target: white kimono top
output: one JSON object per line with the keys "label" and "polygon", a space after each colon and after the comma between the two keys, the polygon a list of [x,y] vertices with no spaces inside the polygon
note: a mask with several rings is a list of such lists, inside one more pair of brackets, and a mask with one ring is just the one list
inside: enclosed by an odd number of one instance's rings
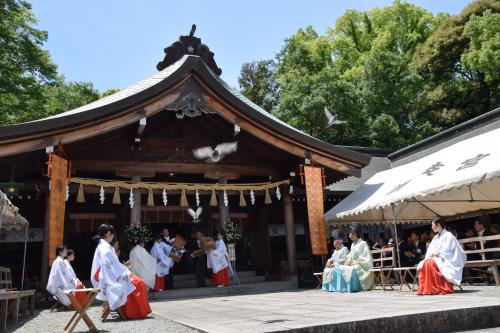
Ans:
{"label": "white kimono top", "polygon": [[223,240],[217,240],[215,243],[216,249],[207,251],[207,267],[212,269],[213,273],[217,273],[222,270],[229,266],[229,258],[227,250]]}
{"label": "white kimono top", "polygon": [[[92,265],[91,276],[91,281],[95,289],[96,288],[101,289],[96,298],[102,301],[107,301],[111,310],[114,310],[126,304],[128,295],[132,293],[135,289],[135,287],[131,281],[130,272],[125,266],[121,264],[112,246],[106,241],[101,239],[99,244],[95,252]],[[100,268],[99,277],[98,275],[99,281],[96,281],[95,276],[96,272]]]}
{"label": "white kimono top", "polygon": [[76,289],[77,280],[68,269],[62,257],[58,256],[54,261],[52,265],[46,289],[48,292],[57,297],[58,301],[65,305],[69,306],[71,303],[68,297],[64,294],[64,290]]}
{"label": "white kimono top", "polygon": [[419,262],[417,269],[420,270],[423,266],[425,260],[430,259],[433,253],[439,253],[439,257],[432,257],[444,278],[451,283],[458,285],[461,283],[463,268],[467,259],[465,254],[461,246],[455,236],[450,232],[444,229],[440,233],[436,234],[432,240],[427,250],[425,259]]}
{"label": "white kimono top", "polygon": [[168,256],[172,248],[171,246],[163,242],[155,242],[151,250],[151,256],[155,259],[156,265],[156,275],[162,277],[168,275],[171,267],[173,267],[174,263],[173,259]]}
{"label": "white kimono top", "polygon": [[149,288],[153,288],[155,284],[156,261],[141,245],[136,245],[130,252],[130,256],[129,254],[131,265],[130,270],[134,273],[139,277],[143,279],[145,283]]}
{"label": "white kimono top", "polygon": [[[336,248],[332,254],[331,258],[326,262],[328,263],[332,263],[336,266],[344,264],[348,254],[349,254],[349,250],[347,247],[343,246],[338,250]],[[333,271],[334,267],[327,267],[325,266],[323,274],[323,283],[329,283],[332,281],[333,277]]]}
{"label": "white kimono top", "polygon": [[69,260],[65,259],[64,260],[64,264],[65,264],[67,269],[69,273],[73,278],[73,279],[75,282],[75,284],[81,281],[77,278],[77,277],[75,273]]}

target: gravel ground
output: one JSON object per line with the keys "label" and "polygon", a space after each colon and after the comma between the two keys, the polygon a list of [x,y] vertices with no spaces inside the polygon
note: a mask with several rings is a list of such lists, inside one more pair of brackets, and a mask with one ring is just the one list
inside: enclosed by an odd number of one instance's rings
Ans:
{"label": "gravel ground", "polygon": [[[113,318],[108,317],[107,321],[103,323],[100,320],[101,306],[93,306],[87,312],[99,332],[127,333],[140,332],[160,332],[185,333],[200,332],[196,330],[172,321],[155,316],[150,314],[147,318],[139,320],[133,320],[123,321],[118,319],[116,314],[113,314]],[[9,325],[6,332],[26,333],[45,332],[61,332],[74,313],[70,311],[49,312],[49,309],[35,312],[35,316],[19,321],[15,326]],[[88,328],[81,319],[74,331],[76,333],[88,332]]]}

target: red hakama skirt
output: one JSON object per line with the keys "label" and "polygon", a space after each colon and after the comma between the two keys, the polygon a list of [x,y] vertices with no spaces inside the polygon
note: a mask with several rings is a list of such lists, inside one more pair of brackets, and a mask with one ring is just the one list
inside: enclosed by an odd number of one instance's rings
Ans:
{"label": "red hakama skirt", "polygon": [[453,284],[446,280],[439,270],[435,261],[431,259],[427,259],[419,273],[419,282],[418,295],[427,295],[446,294],[454,292],[453,288]]}
{"label": "red hakama skirt", "polygon": [[211,285],[217,286],[218,285],[230,286],[229,285],[230,281],[229,276],[229,268],[227,267],[217,273],[212,273],[211,281]]}
{"label": "red hakama skirt", "polygon": [[[87,294],[86,292],[76,292],[75,295],[75,297],[81,306],[84,306],[86,302]],[[76,286],[76,289],[85,289],[84,285],[80,282],[78,282]]]}
{"label": "red hakama skirt", "polygon": [[155,284],[153,290],[153,291],[157,291],[156,292],[165,290],[165,277],[160,277],[157,275],[156,274]]}
{"label": "red hakama skirt", "polygon": [[152,312],[148,300],[148,289],[146,285],[143,280],[132,273],[131,276],[131,280],[136,289],[130,294],[128,296],[126,304],[121,307],[123,314],[128,318],[138,319],[147,317],[148,314]]}

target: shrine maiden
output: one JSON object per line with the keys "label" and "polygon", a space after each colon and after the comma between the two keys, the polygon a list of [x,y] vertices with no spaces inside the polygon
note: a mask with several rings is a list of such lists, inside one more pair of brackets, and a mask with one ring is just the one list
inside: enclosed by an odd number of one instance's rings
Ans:
{"label": "shrine maiden", "polygon": [[[85,288],[83,284],[77,277],[72,267],[71,262],[75,260],[75,255],[73,250],[69,249],[67,249],[67,255],[65,259],[64,258],[64,262],[69,273],[72,277],[77,289],[83,289]],[[86,293],[84,292],[77,292],[76,291],[75,296],[79,303],[83,305],[86,299]]]}
{"label": "shrine maiden", "polygon": [[424,260],[420,261],[417,267],[420,281],[418,292],[419,295],[425,294],[427,295],[453,293],[453,284],[459,285],[461,282],[463,268],[467,259],[463,250],[455,236],[444,228],[444,223],[443,219],[438,217],[433,220],[431,226],[435,235],[432,240],[426,253]]}
{"label": "shrine maiden", "polygon": [[[74,274],[73,270],[69,270],[64,260],[67,255],[67,249],[65,245],[60,245],[56,247],[56,258],[53,263],[50,272],[46,289],[50,293],[56,297],[58,301],[66,306],[70,306],[71,304],[70,300],[64,293],[65,290],[83,289],[84,287]],[[78,293],[75,295],[80,303],[85,299],[85,296]]]}
{"label": "shrine maiden", "polygon": [[92,264],[91,275],[91,281],[94,287],[101,289],[96,298],[102,301],[107,301],[111,310],[114,310],[126,304],[127,298],[135,289],[130,277],[130,271],[120,263],[116,253],[110,243],[113,239],[113,227],[103,223],[99,228],[98,234],[100,238],[98,247],[96,248]]}
{"label": "shrine maiden", "polygon": [[229,258],[226,246],[225,246],[221,232],[218,232],[216,236],[216,240],[215,244],[216,248],[207,252],[207,267],[212,269],[211,284],[218,287],[223,287],[229,285],[229,266]]}
{"label": "shrine maiden", "polygon": [[373,259],[368,244],[360,238],[361,232],[361,227],[357,224],[352,224],[349,237],[352,241],[351,249],[347,256],[344,264],[334,267],[332,279],[335,283],[329,286],[329,291],[352,292],[357,292],[363,290],[368,290],[372,288],[373,284],[373,273],[369,270],[373,268]]}
{"label": "shrine maiden", "polygon": [[342,240],[336,239],[333,243],[334,247],[334,251],[330,259],[326,262],[325,269],[324,268],[322,283],[323,281],[323,290],[330,291],[335,291],[335,283],[334,276],[333,272],[335,267],[339,266],[344,264],[346,260],[349,253],[349,249],[343,245]]}
{"label": "shrine maiden", "polygon": [[144,240],[138,240],[136,244],[129,254],[131,265],[129,269],[139,277],[143,279],[148,288],[152,289],[155,285],[156,269],[156,260],[148,253],[144,247]]}
{"label": "shrine maiden", "polygon": [[173,266],[174,262],[172,258],[168,256],[173,247],[163,241],[163,234],[161,234],[156,237],[155,242],[151,250],[151,255],[156,261],[156,267],[154,271],[156,272],[156,281],[153,290],[156,291],[163,291],[165,288],[165,280],[163,277],[169,274],[170,270]]}

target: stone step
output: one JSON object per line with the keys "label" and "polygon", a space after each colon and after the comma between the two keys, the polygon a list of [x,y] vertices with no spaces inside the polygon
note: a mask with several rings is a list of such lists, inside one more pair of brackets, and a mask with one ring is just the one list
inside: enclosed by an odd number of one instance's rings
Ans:
{"label": "stone step", "polygon": [[[182,274],[180,275],[174,275],[174,283],[178,281],[192,280],[194,281],[197,279],[196,278],[195,274]],[[256,276],[256,272],[254,271],[237,271],[237,274],[239,278],[252,276]]]}
{"label": "stone step", "polygon": [[167,300],[216,296],[222,296],[257,293],[265,293],[282,291],[296,289],[298,288],[297,280],[281,281],[270,281],[264,282],[243,284],[220,288],[215,287],[193,288],[168,290],[163,292],[149,292],[149,299],[153,301],[158,300]]}
{"label": "stone step", "polygon": [[[196,280],[193,279],[189,280],[184,279],[178,280],[180,281],[176,280],[174,276],[174,285],[175,289],[184,288],[195,288],[197,285]],[[246,275],[240,276],[238,272],[238,278],[241,284],[248,283],[253,283],[264,282],[265,280],[265,276],[259,276],[253,275],[255,276],[248,275],[250,276],[244,276]],[[205,279],[206,285],[210,285],[210,279]]]}

